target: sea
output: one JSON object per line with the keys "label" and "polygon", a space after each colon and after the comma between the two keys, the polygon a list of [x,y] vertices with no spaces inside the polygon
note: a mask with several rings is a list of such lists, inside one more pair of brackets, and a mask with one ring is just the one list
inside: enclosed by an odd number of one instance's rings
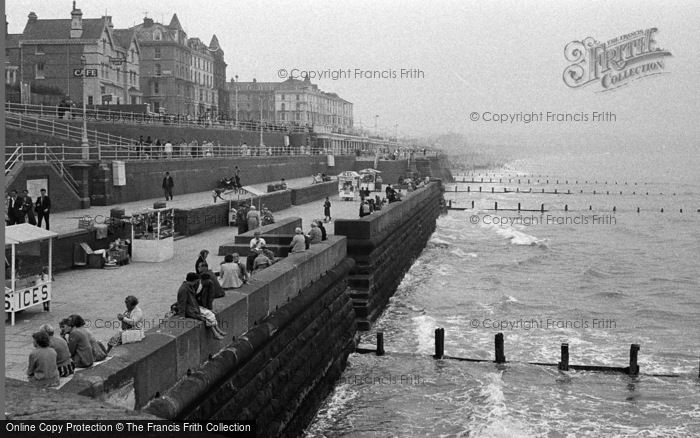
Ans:
{"label": "sea", "polygon": [[[385,310],[361,342],[374,345],[377,332],[383,332],[385,355],[351,353],[345,372],[307,430],[305,437],[411,437],[415,436],[512,437],[630,436],[635,437],[700,437],[700,159],[697,154],[658,151],[648,153],[559,153],[514,160],[499,168],[469,171],[464,178],[479,182],[446,184],[445,200],[457,208],[440,217],[427,246],[412,265]],[[639,345],[637,377],[617,372],[563,370],[533,363],[558,364],[563,342],[568,344],[570,365],[628,367],[632,343]],[[435,329],[445,329],[445,356],[486,361],[480,362],[433,358]],[[506,364],[493,364],[495,334],[503,333]]]}

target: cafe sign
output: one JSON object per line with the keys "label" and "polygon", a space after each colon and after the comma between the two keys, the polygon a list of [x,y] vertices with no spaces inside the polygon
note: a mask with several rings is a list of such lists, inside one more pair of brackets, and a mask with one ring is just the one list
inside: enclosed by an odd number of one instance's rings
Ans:
{"label": "cafe sign", "polygon": [[51,282],[47,283],[39,284],[30,287],[13,291],[7,288],[5,290],[5,312],[17,312],[33,306],[51,301]]}

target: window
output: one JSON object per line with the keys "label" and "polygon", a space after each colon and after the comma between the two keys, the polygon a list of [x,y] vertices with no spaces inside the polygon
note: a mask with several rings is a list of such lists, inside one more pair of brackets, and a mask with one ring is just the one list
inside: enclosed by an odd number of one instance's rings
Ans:
{"label": "window", "polygon": [[159,94],[159,84],[156,80],[156,82],[154,82],[154,94]]}
{"label": "window", "polygon": [[156,41],[161,41],[162,39],[162,34],[160,30],[158,29],[154,31],[153,38]]}
{"label": "window", "polygon": [[155,47],[155,51],[154,58],[156,59],[160,59],[161,57],[161,48],[159,47]]}
{"label": "window", "polygon": [[283,93],[281,96],[281,100],[284,101],[285,100],[285,96]]}
{"label": "window", "polygon": [[300,99],[300,95],[297,94],[296,96],[296,100],[299,101]]}
{"label": "window", "polygon": [[45,77],[44,67],[44,63],[40,62],[35,65],[35,78],[38,79],[44,79]]}
{"label": "window", "polygon": [[155,64],[155,75],[157,76],[161,76],[161,65],[159,64]]}
{"label": "window", "polygon": [[105,86],[101,86],[100,88],[100,92],[102,95],[106,94],[106,88]]}
{"label": "window", "polygon": [[131,54],[131,62],[134,63],[135,59],[135,50],[133,49],[132,48],[130,52]]}
{"label": "window", "polygon": [[35,54],[38,55],[43,55],[44,53],[43,46],[41,45],[37,45],[36,48]]}
{"label": "window", "polygon": [[91,106],[93,105],[93,96],[89,95],[91,96],[88,96],[88,100],[87,104]]}
{"label": "window", "polygon": [[281,111],[285,111],[285,103],[282,103],[281,106]]}

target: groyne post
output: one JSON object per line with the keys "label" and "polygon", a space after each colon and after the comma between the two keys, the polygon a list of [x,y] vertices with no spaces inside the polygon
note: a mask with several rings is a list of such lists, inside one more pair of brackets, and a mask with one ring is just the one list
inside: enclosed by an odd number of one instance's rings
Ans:
{"label": "groyne post", "polygon": [[562,343],[561,346],[561,360],[558,365],[559,370],[566,371],[570,370],[569,369],[569,358],[568,343]]}
{"label": "groyne post", "polygon": [[378,332],[376,341],[377,345],[376,350],[376,355],[378,356],[382,356],[385,354],[384,345],[384,341],[383,332]]}
{"label": "groyne post", "polygon": [[495,336],[495,363],[505,363],[506,361],[504,350],[504,340],[503,333],[497,333]]}
{"label": "groyne post", "polygon": [[435,330],[435,352],[434,359],[442,359],[444,356],[444,328],[439,328]]}
{"label": "groyne post", "polygon": [[631,344],[630,353],[630,362],[628,374],[631,375],[639,375],[638,357],[638,353],[640,348],[639,344]]}

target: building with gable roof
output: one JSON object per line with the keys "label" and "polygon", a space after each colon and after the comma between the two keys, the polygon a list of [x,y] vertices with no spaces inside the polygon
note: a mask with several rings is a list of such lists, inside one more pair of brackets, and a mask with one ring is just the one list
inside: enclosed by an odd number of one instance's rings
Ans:
{"label": "building with gable roof", "polygon": [[[81,10],[77,8],[74,0],[70,19],[40,19],[34,12],[30,12],[27,23],[19,39],[19,47],[20,83],[29,83],[33,91],[43,91],[50,94],[60,94],[59,99],[67,96],[77,104],[85,101],[88,105],[105,104],[141,104],[140,77],[140,47],[134,35],[126,30],[115,30],[110,15],[95,19],[83,19]],[[83,77],[76,70],[83,69],[96,70],[97,76]]]}
{"label": "building with gable roof", "polygon": [[221,111],[219,101],[222,88],[225,94],[225,73],[226,65],[223,59],[223,51],[214,35],[209,48],[198,38],[189,38],[175,13],[168,25],[163,24],[146,17],[142,23],[132,28],[143,50],[141,86],[145,101],[151,104],[154,111],[187,116],[194,118],[217,117]]}

